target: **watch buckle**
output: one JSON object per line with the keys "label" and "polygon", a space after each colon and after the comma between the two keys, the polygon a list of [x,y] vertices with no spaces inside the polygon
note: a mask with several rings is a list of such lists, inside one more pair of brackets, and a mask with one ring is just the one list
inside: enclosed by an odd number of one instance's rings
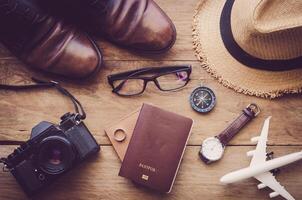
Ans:
{"label": "watch buckle", "polygon": [[256,118],[257,114],[258,116],[261,111],[258,105],[254,103],[249,104],[246,108],[249,108],[254,114]]}

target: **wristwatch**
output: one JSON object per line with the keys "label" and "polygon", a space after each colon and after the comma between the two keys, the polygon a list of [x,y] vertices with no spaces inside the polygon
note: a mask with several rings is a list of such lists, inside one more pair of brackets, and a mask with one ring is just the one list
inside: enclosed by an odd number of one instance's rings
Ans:
{"label": "wristwatch", "polygon": [[199,152],[200,159],[206,163],[207,164],[220,160],[222,157],[226,146],[237,133],[247,124],[255,117],[260,113],[260,108],[254,103],[252,103],[247,106],[237,118],[224,130],[217,136],[208,138],[204,140],[201,146],[201,148]]}

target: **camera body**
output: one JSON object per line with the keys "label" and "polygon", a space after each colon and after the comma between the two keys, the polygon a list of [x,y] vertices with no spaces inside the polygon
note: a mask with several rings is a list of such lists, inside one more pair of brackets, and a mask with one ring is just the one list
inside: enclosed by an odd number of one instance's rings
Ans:
{"label": "camera body", "polygon": [[59,125],[44,121],[35,126],[32,130],[30,139],[19,147],[11,154],[7,158],[7,167],[16,179],[28,196],[35,194],[80,163],[86,160],[90,156],[99,152],[100,147],[90,132],[82,121],[78,119],[76,114],[67,113],[62,116]]}

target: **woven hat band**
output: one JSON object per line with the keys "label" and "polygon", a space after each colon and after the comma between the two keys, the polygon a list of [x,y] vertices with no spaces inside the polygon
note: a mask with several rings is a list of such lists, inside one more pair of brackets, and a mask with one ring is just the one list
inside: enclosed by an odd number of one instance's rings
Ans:
{"label": "woven hat band", "polygon": [[[297,19],[292,16],[287,21],[282,18],[282,16],[286,16],[291,9],[292,5],[289,5],[287,1],[281,6],[275,2],[285,0],[269,1],[251,0],[247,4],[245,0],[238,1],[228,0],[225,4],[221,15],[220,26],[221,36],[225,46],[232,56],[240,62],[247,66],[256,68],[276,71],[293,69],[301,67],[302,59],[302,21],[297,22]],[[302,8],[302,1],[298,3]],[[298,15],[302,16],[302,12]]]}

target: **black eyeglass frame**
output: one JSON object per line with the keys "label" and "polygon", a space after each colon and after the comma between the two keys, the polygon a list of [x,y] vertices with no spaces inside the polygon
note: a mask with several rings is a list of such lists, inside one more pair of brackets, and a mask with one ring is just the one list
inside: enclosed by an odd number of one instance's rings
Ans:
{"label": "black eyeglass frame", "polygon": [[[134,96],[142,94],[145,90],[147,86],[148,82],[154,82],[158,89],[162,91],[176,91],[186,86],[189,82],[191,80],[190,77],[192,70],[192,69],[191,65],[181,65],[177,66],[170,66],[154,67],[150,67],[138,69],[111,75],[107,76],[108,82],[111,86],[114,89],[111,91],[120,96]],[[168,74],[176,73],[177,72],[187,72],[187,77],[185,81],[186,81],[184,85],[177,88],[171,89],[164,89],[162,88],[157,80],[157,78]],[[120,94],[119,91],[123,86],[127,79],[139,79],[144,81],[144,85],[141,92],[133,94]],[[120,80],[125,80],[116,87],[113,85],[114,81],[118,81]],[[150,77],[145,77],[141,75],[149,74],[150,73],[159,73],[155,75]]]}

